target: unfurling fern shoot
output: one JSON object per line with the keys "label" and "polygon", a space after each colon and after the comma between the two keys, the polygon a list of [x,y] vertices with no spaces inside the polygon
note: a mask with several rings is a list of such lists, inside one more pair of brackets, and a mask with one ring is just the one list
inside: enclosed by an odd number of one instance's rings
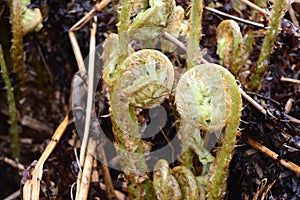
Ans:
{"label": "unfurling fern shoot", "polygon": [[[112,94],[111,103],[111,107],[112,115],[115,120],[117,125],[122,132],[122,136],[117,136],[119,140],[123,137],[127,137],[135,140],[140,138],[140,133],[135,113],[132,109],[137,108],[150,109],[157,106],[162,103],[164,99],[168,96],[172,89],[174,78],[174,73],[172,64],[166,56],[160,52],[155,50],[145,49],[134,53],[127,57],[120,67],[120,68],[125,70],[117,81]],[[138,144],[134,143],[127,143],[126,145],[128,150],[133,151]]]}
{"label": "unfurling fern shoot", "polygon": [[[135,183],[137,175],[144,175],[147,171],[147,167],[143,152],[143,147],[140,133],[140,129],[136,115],[136,108],[149,109],[157,106],[163,102],[166,97],[170,94],[174,80],[174,73],[172,64],[164,54],[156,50],[144,49],[129,55],[121,64],[119,68],[122,72],[117,76],[111,97],[110,106],[113,121],[115,138],[117,142],[115,145],[119,155],[124,159],[122,163],[122,169],[126,174],[129,184],[129,191],[131,198],[142,198],[144,192],[142,188],[152,188],[150,183],[146,186],[139,187],[139,183]],[[146,191],[146,195],[153,195]]]}
{"label": "unfurling fern shoot", "polygon": [[153,184],[156,196],[157,199],[162,200],[166,200],[170,199],[177,200],[185,199],[192,200],[196,200],[200,199],[200,193],[197,182],[196,178],[190,170],[184,166],[178,166],[172,169],[169,168],[167,161],[163,160],[159,160],[155,165],[153,175]]}
{"label": "unfurling fern shoot", "polygon": [[[200,160],[204,166],[212,162],[211,155],[203,147],[203,142],[198,140],[201,144],[196,145],[197,129],[205,130],[209,134],[216,133],[221,143],[221,147],[217,154],[214,164],[208,172],[210,179],[206,180],[207,194],[208,199],[221,199],[225,193],[226,187],[226,179],[228,175],[228,169],[235,143],[237,128],[238,128],[241,114],[241,96],[238,91],[238,87],[232,74],[222,66],[214,64],[202,64],[194,67],[187,71],[181,78],[178,83],[176,90],[176,101],[177,109],[180,114],[182,119],[181,130],[182,137],[194,152],[198,155]],[[198,130],[198,135],[200,134]]]}

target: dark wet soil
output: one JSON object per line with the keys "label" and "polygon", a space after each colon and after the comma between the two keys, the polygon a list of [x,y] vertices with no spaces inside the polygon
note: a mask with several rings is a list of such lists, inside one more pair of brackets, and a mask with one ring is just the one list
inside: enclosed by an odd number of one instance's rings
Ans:
{"label": "dark wet soil", "polygon": [[[266,181],[266,187],[270,187],[264,199],[300,199],[300,179],[295,173],[284,167],[277,161],[270,159],[263,153],[254,149],[247,141],[251,138],[277,153],[280,159],[289,160],[300,166],[300,125],[296,122],[291,122],[285,113],[285,107],[289,99],[294,100],[288,115],[300,120],[300,89],[299,84],[280,81],[281,76],[300,80],[300,53],[299,28],[291,26],[291,21],[283,21],[282,26],[282,31],[279,35],[274,46],[274,51],[269,62],[269,67],[260,91],[256,93],[248,93],[270,113],[264,116],[247,101],[243,99],[243,110],[238,141],[230,167],[230,175],[228,181],[228,192],[227,199],[262,199],[262,193],[258,193],[262,183]],[[19,120],[27,116],[38,121],[42,128],[35,128],[19,123],[18,127],[20,135],[20,162],[27,167],[41,155],[53,132],[63,118],[68,107],[72,77],[78,70],[75,58],[68,37],[68,30],[73,25],[89,11],[93,5],[92,1],[44,0],[40,1],[32,1],[32,6],[40,7],[44,16],[43,29],[39,32],[32,32],[24,37],[24,50],[26,58],[26,80],[24,93],[17,103],[19,114]],[[71,185],[75,182],[78,171],[74,149],[69,143],[75,132],[74,124],[70,124],[58,145],[45,164],[42,184],[41,199],[70,199],[70,193]],[[202,22],[202,35],[201,46],[207,50],[207,54],[213,62],[218,63],[219,59],[216,53],[216,28],[221,21],[227,18],[204,10]],[[11,158],[8,111],[4,81],[0,77],[0,156]],[[5,52],[5,56],[13,85],[19,84],[16,75],[12,71],[9,53],[11,37],[9,19],[9,11],[6,0],[0,0],[0,41]],[[98,14],[97,39],[97,44],[103,42],[107,33],[116,32],[117,14],[116,0]],[[20,188],[21,172],[0,160],[0,177],[1,199]],[[205,1],[205,5],[214,4],[215,8],[232,15],[266,24],[266,19],[252,17],[250,8],[239,4],[239,11],[234,8],[236,1]],[[89,43],[89,24],[75,33],[84,58],[88,55]],[[263,39],[259,34],[255,39],[249,62],[249,68],[253,67],[258,58]],[[105,191],[101,190],[98,182],[92,182],[88,198],[93,199],[97,198],[108,199]],[[99,116],[108,113],[107,100],[104,95],[98,95],[96,101]],[[169,123],[163,130],[172,136],[172,123],[175,119],[173,111],[166,105]],[[122,191],[118,181],[120,172],[111,170],[112,177],[115,188]],[[247,24],[239,23],[243,35],[250,29],[258,30],[260,28]],[[99,118],[104,130],[111,130],[110,120]],[[299,22],[300,4],[292,4]],[[166,144],[161,137],[157,136],[157,141],[153,141],[158,147]],[[189,2],[181,0],[176,2],[188,10]],[[284,19],[291,20],[288,13]]]}

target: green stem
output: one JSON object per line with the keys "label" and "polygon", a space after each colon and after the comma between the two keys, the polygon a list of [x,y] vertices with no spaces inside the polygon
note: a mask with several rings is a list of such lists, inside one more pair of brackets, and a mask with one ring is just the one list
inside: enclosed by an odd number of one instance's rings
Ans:
{"label": "green stem", "polygon": [[3,54],[2,46],[0,44],[0,64],[2,72],[2,74],[7,90],[7,97],[9,108],[9,113],[10,117],[11,127],[10,131],[12,136],[12,141],[11,143],[13,156],[16,161],[18,161],[19,157],[19,139],[17,127],[17,112],[15,104],[14,96],[13,91],[9,77],[6,65]]}
{"label": "green stem", "polygon": [[[9,1],[10,9],[10,22],[12,26],[11,28],[12,30],[12,39],[11,54],[14,70],[18,77],[19,77],[20,85],[17,89],[19,91],[23,86],[25,82],[25,67],[24,62],[23,41],[23,37],[22,16],[22,11],[21,7],[22,7],[20,0],[11,0]],[[16,95],[19,96],[21,95]]]}
{"label": "green stem", "polygon": [[284,15],[287,2],[282,0],[275,0],[275,1],[272,7],[272,13],[270,17],[270,25],[264,40],[261,50],[257,65],[254,69],[253,73],[254,75],[251,82],[250,89],[251,90],[256,90],[259,88],[266,70],[267,70],[268,65],[268,61],[272,52],[275,41],[279,31],[280,23],[281,20]]}
{"label": "green stem", "polygon": [[201,25],[202,17],[203,5],[203,1],[201,0],[192,0],[192,4],[190,18],[190,30],[188,39],[187,62],[188,70],[198,64],[197,63],[197,62],[201,55],[199,46],[201,34],[201,29],[202,29]]}
{"label": "green stem", "polygon": [[215,168],[212,173],[212,177],[208,186],[208,200],[216,199],[222,199],[226,191],[226,181],[228,174],[229,165],[231,160],[235,144],[236,144],[236,136],[237,130],[239,126],[241,114],[241,107],[242,103],[240,94],[234,78],[225,68],[218,68],[218,71],[222,74],[226,81],[224,82],[226,86],[223,88],[227,91],[226,98],[226,105],[227,103],[226,110],[226,122],[225,135],[222,141],[222,145],[217,155],[215,163]]}
{"label": "green stem", "polygon": [[129,24],[130,16],[130,4],[129,0],[124,0],[122,5],[122,9],[121,9],[119,26],[118,30],[119,38],[119,43],[120,53],[119,60],[119,64],[126,59],[126,58],[128,54],[128,50],[127,34],[127,28]]}
{"label": "green stem", "polygon": [[[146,198],[144,199],[153,199],[148,195],[153,193],[152,183],[150,179],[147,180],[142,183],[137,182],[138,178],[142,174],[146,176],[145,171],[144,171],[147,166],[146,165],[145,160],[143,157],[143,153],[138,153],[142,151],[140,147],[133,152],[129,152],[128,148],[123,144],[116,143],[115,146],[118,154],[121,158],[122,160],[121,167],[125,174],[128,187],[128,194],[130,199],[140,199],[144,197]],[[130,142],[128,139],[125,141]]]}

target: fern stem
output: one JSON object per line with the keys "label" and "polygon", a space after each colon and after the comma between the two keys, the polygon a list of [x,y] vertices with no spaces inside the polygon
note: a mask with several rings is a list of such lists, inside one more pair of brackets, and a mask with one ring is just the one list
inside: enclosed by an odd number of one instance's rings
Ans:
{"label": "fern stem", "polygon": [[197,63],[197,62],[201,55],[199,46],[201,34],[201,29],[202,29],[201,25],[202,17],[203,5],[203,1],[201,0],[192,0],[192,4],[190,18],[190,30],[188,40],[187,58],[187,62],[188,70],[198,64]]}
{"label": "fern stem", "polygon": [[[22,16],[22,11],[21,7],[22,7],[20,0],[11,0],[9,1],[10,11],[10,22],[12,26],[11,28],[12,30],[12,37],[11,56],[14,69],[14,70],[20,80],[20,85],[18,89],[19,91],[20,89],[24,85],[25,79],[25,71],[23,45],[23,37]],[[19,96],[18,93],[17,96]]]}
{"label": "fern stem", "polygon": [[7,97],[9,109],[9,113],[11,125],[10,131],[12,136],[11,147],[12,145],[12,153],[15,160],[18,161],[19,157],[19,139],[17,127],[17,113],[14,96],[13,91],[9,77],[6,65],[3,54],[2,46],[0,44],[0,63],[2,74],[7,90]]}
{"label": "fern stem", "polygon": [[119,60],[119,64],[126,59],[126,58],[128,54],[127,47],[128,49],[127,34],[127,27],[129,23],[130,17],[130,4],[129,0],[124,0],[122,4],[122,9],[121,9],[119,26],[118,30],[119,38],[119,43],[120,53]]}
{"label": "fern stem", "polygon": [[258,61],[256,66],[253,71],[254,75],[251,82],[250,90],[255,90],[259,88],[266,70],[267,70],[268,65],[268,61],[272,52],[275,41],[279,31],[280,23],[281,19],[284,15],[287,2],[282,0],[275,0],[275,1],[272,7],[272,13],[270,17],[270,27],[268,30],[263,43]]}
{"label": "fern stem", "polygon": [[208,200],[212,200],[223,199],[226,189],[226,181],[228,174],[229,169],[229,165],[231,160],[235,144],[236,144],[236,136],[237,130],[239,126],[241,114],[241,107],[242,103],[241,96],[238,90],[234,77],[224,68],[219,68],[218,70],[223,76],[225,80],[227,94],[226,101],[227,106],[226,111],[226,122],[225,135],[222,141],[222,145],[217,155],[215,162],[215,167],[212,173],[212,178],[208,186]]}

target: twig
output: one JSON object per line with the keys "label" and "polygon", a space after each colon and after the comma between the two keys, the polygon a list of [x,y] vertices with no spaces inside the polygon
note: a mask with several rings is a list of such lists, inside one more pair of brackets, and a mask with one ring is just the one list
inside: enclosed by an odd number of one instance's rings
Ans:
{"label": "twig", "polygon": [[[100,12],[111,0],[103,0],[95,5],[95,7],[86,15],[70,28],[69,32],[69,36],[75,56],[77,63],[79,69],[82,77],[83,77],[86,71],[80,48],[77,41],[75,36],[74,31],[79,29],[87,23],[94,16],[94,21],[92,25],[90,40],[89,62],[88,75],[88,93],[87,97],[86,118],[85,125],[80,154],[79,168],[82,169],[85,165],[85,158],[88,139],[88,135],[90,126],[90,122],[92,109],[93,95],[94,73],[95,48],[96,44],[96,26],[97,16],[95,16],[96,12]],[[83,182],[82,178],[84,178],[84,171],[79,171],[77,179],[76,199],[81,199],[82,196],[85,196],[84,191],[79,191],[85,187],[81,183]]]}
{"label": "twig", "polygon": [[1,19],[3,14],[5,10],[5,6],[7,6],[5,4],[1,7],[0,12],[0,19]]}
{"label": "twig", "polygon": [[16,168],[21,171],[25,169],[24,165],[23,165],[20,163],[19,163],[12,159],[5,157],[0,157],[0,160],[2,160],[6,163],[10,165],[15,168]]}
{"label": "twig", "polygon": [[286,115],[289,119],[290,120],[295,123],[300,124],[300,120],[286,114]]}
{"label": "twig", "polygon": [[102,159],[102,170],[103,172],[104,182],[106,186],[106,191],[109,199],[116,199],[116,196],[114,188],[111,177],[108,166],[107,165],[107,161],[106,157],[105,152],[102,145],[99,148],[99,154]]}
{"label": "twig", "polygon": [[289,82],[293,83],[300,84],[300,80],[289,78],[283,77],[283,75],[280,79],[280,81],[285,82]]}
{"label": "twig", "polygon": [[88,196],[89,189],[91,177],[92,168],[93,168],[94,159],[93,155],[96,147],[96,141],[95,141],[91,138],[88,145],[89,152],[86,152],[87,154],[85,158],[82,174],[80,182],[80,185],[77,185],[78,190],[78,194],[76,194],[76,200],[86,200]]}
{"label": "twig", "polygon": [[239,87],[239,91],[245,99],[255,107],[260,112],[265,115],[267,114],[267,111],[258,103],[247,94],[240,88]]}
{"label": "twig", "polygon": [[289,5],[288,7],[288,11],[292,21],[294,24],[294,25],[299,26],[299,22],[298,21],[294,10],[293,9],[292,5]]}
{"label": "twig", "polygon": [[256,195],[254,195],[252,200],[258,200],[258,199],[261,194],[261,192],[262,194],[266,186],[267,182],[267,178],[264,178],[261,182],[257,189],[256,193],[254,194]]}
{"label": "twig", "polygon": [[293,98],[289,98],[287,102],[286,101],[285,109],[285,113],[288,114],[292,108],[292,107],[294,100]]}
{"label": "twig", "polygon": [[99,183],[99,175],[100,177],[98,170],[98,166],[97,159],[93,159],[93,166],[91,178],[91,182],[94,183]]}
{"label": "twig", "polygon": [[54,80],[53,75],[45,58],[42,50],[39,44],[37,42],[36,44],[37,48],[39,55],[40,55],[45,68],[46,68],[47,71],[49,76],[50,83],[53,83]]}
{"label": "twig", "polygon": [[77,63],[77,64],[82,77],[86,72],[86,70],[85,68],[83,59],[81,51],[76,38],[74,31],[79,29],[84,25],[90,20],[92,16],[94,16],[96,12],[96,8],[94,7],[91,11],[82,18],[75,24],[69,29],[69,36],[70,40],[73,50]]}
{"label": "twig", "polygon": [[216,13],[220,15],[234,19],[243,23],[249,24],[255,26],[262,27],[260,28],[264,28],[266,27],[262,24],[254,22],[247,20],[231,15],[228,14],[220,11],[213,8],[208,7],[204,7],[206,10]]}
{"label": "twig", "polygon": [[82,76],[86,73],[86,70],[84,64],[83,58],[81,53],[80,48],[76,39],[76,37],[74,33],[74,31],[79,29],[85,25],[96,13],[101,11],[107,4],[111,2],[111,0],[104,0],[96,4],[94,8],[69,29],[69,36],[70,40],[75,56],[79,70],[80,71]]}
{"label": "twig", "polygon": [[260,13],[264,15],[264,16],[268,16],[270,15],[268,11],[264,9],[263,9],[251,2],[247,0],[242,0],[240,1],[252,8],[256,10]]}
{"label": "twig", "polygon": [[[179,47],[181,49],[186,52],[187,51],[187,47],[180,41],[176,38],[167,32],[164,32],[163,34],[163,38],[173,43]],[[207,60],[202,57],[200,59],[201,63],[206,63],[204,64],[210,63]]]}
{"label": "twig", "polygon": [[[36,119],[30,117],[26,115],[23,117],[21,116],[17,117],[18,122],[23,126],[25,126],[31,129],[38,131],[38,132],[43,133],[50,135],[53,131],[53,130],[49,125],[42,122]],[[1,111],[0,112],[5,115],[8,116],[10,115],[7,109],[1,109]]]}
{"label": "twig", "polygon": [[49,134],[50,135],[52,133],[53,129],[46,124],[40,121],[35,119],[28,116],[24,116],[19,119],[19,122],[24,126],[26,126],[41,133]]}
{"label": "twig", "polygon": [[[240,88],[239,87],[239,91],[245,99],[255,107],[260,112],[265,115],[268,113],[270,114],[270,112],[269,112],[265,109],[258,103],[247,94]],[[290,116],[286,114],[284,115],[288,118],[289,118],[290,121],[294,123],[300,124],[300,120]]]}
{"label": "twig", "polygon": [[265,199],[266,196],[276,182],[276,179],[274,179],[270,185],[269,183],[269,185],[262,195],[261,199],[263,199],[261,200]]}
{"label": "twig", "polygon": [[[94,16],[94,20],[92,24],[90,39],[89,61],[88,74],[88,93],[87,97],[86,116],[84,130],[84,131],[80,153],[80,159],[79,157],[80,163],[80,167],[86,166],[85,165],[85,160],[86,151],[89,135],[90,128],[90,124],[92,113],[93,95],[94,95],[93,91],[94,79],[94,66],[95,56],[96,36],[97,16]],[[77,183],[76,199],[82,199],[80,195],[81,191],[80,192],[81,187],[79,187],[79,184],[83,181],[82,179],[81,172],[79,172],[77,179]]]}
{"label": "twig", "polygon": [[[125,194],[117,190],[114,190],[115,193],[118,200],[126,200],[127,199]],[[106,185],[100,182],[99,184],[101,189],[104,190],[106,190]]]}
{"label": "twig", "polygon": [[264,146],[254,140],[250,138],[249,137],[247,141],[251,146],[260,151],[266,155],[274,160],[279,162],[282,165],[290,170],[294,172],[298,175],[300,175],[300,167],[294,163],[289,161],[285,161],[284,159],[280,159],[278,154],[277,154],[271,150]]}
{"label": "twig", "polygon": [[97,12],[99,12],[111,2],[111,0],[102,0],[102,1],[96,4],[95,7]]}
{"label": "twig", "polygon": [[47,146],[34,168],[34,169],[31,174],[32,178],[27,180],[23,188],[23,199],[26,200],[37,200],[39,199],[40,187],[40,182],[42,178],[43,172],[43,165],[54,149],[62,136],[65,130],[68,125],[68,122],[69,118],[67,114],[64,119],[58,127],[55,132],[51,139],[50,143]]}
{"label": "twig", "polygon": [[4,200],[12,200],[19,199],[20,195],[20,190],[19,190],[15,192],[6,197]]}
{"label": "twig", "polygon": [[163,32],[163,38],[173,43],[179,47],[181,49],[186,52],[187,51],[187,47],[180,41],[172,35],[167,32]]}

